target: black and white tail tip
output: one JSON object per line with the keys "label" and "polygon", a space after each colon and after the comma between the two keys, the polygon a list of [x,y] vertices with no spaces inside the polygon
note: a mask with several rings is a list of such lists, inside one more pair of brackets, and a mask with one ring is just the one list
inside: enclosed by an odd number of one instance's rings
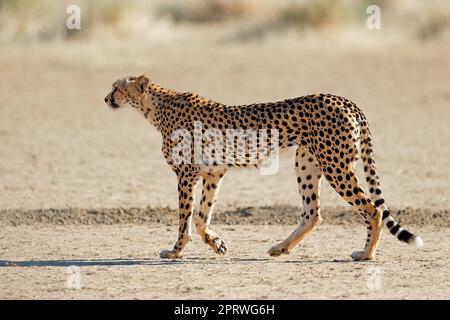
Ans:
{"label": "black and white tail tip", "polygon": [[405,229],[402,228],[399,223],[396,222],[390,215],[388,211],[383,212],[383,221],[385,225],[389,230],[391,234],[395,236],[397,239],[410,245],[414,246],[418,248],[424,245],[422,238],[411,233]]}

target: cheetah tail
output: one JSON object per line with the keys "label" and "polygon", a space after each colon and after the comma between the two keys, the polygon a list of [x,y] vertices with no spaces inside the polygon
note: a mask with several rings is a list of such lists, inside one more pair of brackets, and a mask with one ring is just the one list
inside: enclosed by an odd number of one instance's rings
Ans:
{"label": "cheetah tail", "polygon": [[373,145],[369,128],[366,120],[363,120],[361,124],[361,156],[364,166],[364,171],[370,194],[371,199],[373,200],[375,205],[383,211],[382,220],[383,218],[383,223],[394,236],[399,240],[413,246],[420,247],[423,245],[423,240],[419,237],[402,228],[399,223],[394,220],[390,215],[390,212],[385,204],[384,198],[382,196],[379,179],[375,164],[373,150]]}

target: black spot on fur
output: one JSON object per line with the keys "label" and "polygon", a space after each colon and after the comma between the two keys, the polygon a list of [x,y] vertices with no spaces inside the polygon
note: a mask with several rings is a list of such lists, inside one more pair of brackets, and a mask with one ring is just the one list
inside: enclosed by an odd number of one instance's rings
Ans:
{"label": "black spot on fur", "polygon": [[375,201],[375,206],[378,207],[385,203],[384,199],[379,199]]}

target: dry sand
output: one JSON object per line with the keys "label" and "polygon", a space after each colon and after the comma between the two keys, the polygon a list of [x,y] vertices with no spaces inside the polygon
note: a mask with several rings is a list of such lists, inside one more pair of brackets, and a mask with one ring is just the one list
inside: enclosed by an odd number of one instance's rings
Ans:
{"label": "dry sand", "polygon": [[[18,208],[31,209],[47,208],[138,207],[147,206],[176,208],[176,178],[162,159],[160,135],[139,114],[131,110],[110,111],[103,101],[114,80],[124,75],[144,73],[165,86],[180,90],[190,90],[229,104],[240,104],[261,101],[272,101],[318,92],[330,92],[348,97],[360,105],[370,121],[374,138],[376,160],[387,205],[396,208],[448,209],[450,201],[450,147],[450,94],[449,90],[450,46],[372,50],[362,49],[325,51],[305,50],[300,46],[282,46],[274,52],[271,44],[221,44],[205,52],[205,45],[143,47],[131,56],[126,48],[90,45],[80,46],[70,43],[65,46],[1,49],[0,66],[4,80],[0,89],[0,209]],[[293,152],[288,152],[282,157],[279,174],[272,176],[261,176],[257,170],[232,170],[224,181],[219,203],[222,207],[300,204],[293,168]],[[322,206],[346,205],[325,182],[323,190]]]}
{"label": "dry sand", "polygon": [[[134,47],[131,52],[127,44],[80,44],[74,43],[4,47],[0,52],[1,85],[0,90],[0,298],[307,298],[450,298],[449,268],[450,150],[450,90],[450,46],[446,44],[377,49],[303,48],[301,43],[287,46],[281,43],[216,43],[213,47],[199,43]],[[182,261],[159,260],[158,252],[171,246],[176,237],[175,209],[177,200],[175,178],[162,159],[159,134],[136,113],[126,110],[111,112],[102,101],[112,82],[123,75],[146,73],[164,86],[197,92],[225,103],[236,104],[277,100],[318,92],[330,92],[348,97],[360,105],[368,116],[374,137],[377,163],[387,204],[408,228],[421,233],[427,245],[415,252],[385,233],[376,261],[356,263],[350,260],[349,254],[363,245],[365,234],[363,225],[354,223],[357,218],[325,182],[322,194],[325,222],[303,245],[288,256],[274,259],[265,254],[271,245],[287,236],[294,227],[279,224],[295,224],[300,202],[293,170],[292,152],[283,156],[279,174],[261,177],[257,171],[232,171],[224,181],[215,222],[230,248],[226,258],[217,257],[195,237]],[[67,268],[71,265],[80,266],[82,290],[66,290]]]}
{"label": "dry sand", "polygon": [[[223,259],[219,257],[195,235],[185,254],[185,258],[173,261],[159,259],[159,250],[169,248],[176,236],[175,227],[151,224],[145,225],[120,225],[70,226],[26,226],[2,228],[1,240],[2,260],[0,264],[0,298],[7,299],[39,298],[48,299],[107,299],[111,298],[128,299],[216,299],[322,299],[326,298],[353,299],[450,299],[449,251],[450,245],[448,229],[431,226],[414,228],[423,236],[426,246],[420,250],[413,250],[387,234],[382,239],[377,260],[372,262],[353,262],[349,255],[364,244],[365,231],[363,226],[351,227],[322,225],[297,249],[289,255],[272,259],[266,252],[271,246],[291,232],[294,226],[217,225],[215,229],[227,240],[229,251]],[[78,266],[81,289],[67,289],[67,283],[72,284],[74,268],[69,266]]]}

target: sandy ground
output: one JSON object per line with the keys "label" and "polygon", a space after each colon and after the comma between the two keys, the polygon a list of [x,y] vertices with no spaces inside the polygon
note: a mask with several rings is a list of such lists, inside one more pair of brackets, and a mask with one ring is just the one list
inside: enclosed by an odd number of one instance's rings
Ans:
{"label": "sandy ground", "polygon": [[[450,136],[450,93],[448,88],[450,65],[450,46],[445,44],[383,49],[305,49],[299,44],[281,45],[274,51],[274,43],[217,44],[212,48],[197,42],[188,46],[164,44],[153,47],[134,48],[131,56],[126,43],[121,46],[86,44],[81,46],[69,43],[62,45],[35,46],[1,49],[0,66],[3,78],[0,91],[0,209],[76,208],[150,206],[175,208],[177,199],[175,177],[162,159],[160,135],[139,114],[130,110],[110,111],[103,101],[115,79],[124,75],[146,73],[162,85],[179,90],[190,90],[229,104],[241,104],[259,101],[271,101],[318,92],[329,92],[345,96],[358,103],[368,116],[374,138],[376,158],[384,195],[389,206],[397,208],[411,207],[415,208],[448,209],[450,201],[450,149],[448,143]],[[262,176],[255,170],[230,172],[222,186],[219,205],[224,207],[284,204],[289,205],[300,204],[293,168],[293,152],[283,155],[278,175]],[[345,205],[325,182],[323,190],[322,206]]]}
{"label": "sandy ground", "polygon": [[[0,52],[0,238],[0,298],[296,298],[450,298],[449,268],[450,150],[450,93],[449,89],[450,45],[444,43],[383,48],[342,48],[336,47],[306,48],[300,43],[264,42],[236,43],[218,42],[208,46],[200,42],[133,46],[124,43],[52,43],[5,47]],[[279,174],[272,176],[261,176],[258,171],[231,171],[222,185],[215,223],[230,247],[227,257],[218,258],[196,237],[189,247],[185,259],[177,261],[159,260],[158,252],[171,246],[176,237],[176,178],[162,159],[160,136],[139,114],[126,110],[113,112],[102,102],[113,81],[120,76],[145,73],[165,87],[193,91],[228,104],[238,104],[277,100],[318,92],[328,92],[345,96],[359,104],[369,118],[374,139],[377,164],[386,201],[400,221],[423,235],[426,245],[422,250],[412,251],[387,234],[383,238],[377,260],[369,263],[350,262],[349,254],[363,245],[365,234],[363,225],[352,223],[357,218],[325,182],[321,198],[326,222],[297,250],[287,257],[272,259],[266,253],[270,246],[290,233],[297,219],[300,202],[293,170],[293,153],[283,154]],[[82,290],[73,290],[65,288],[71,265],[80,267]]]}
{"label": "sandy ground", "polygon": [[[273,259],[266,254],[269,247],[286,236],[295,226],[281,226],[219,225],[215,228],[227,241],[229,250],[225,258],[218,257],[195,235],[182,260],[161,260],[158,256],[159,250],[170,247],[175,236],[175,228],[162,225],[150,225],[45,226],[35,227],[27,226],[3,228],[0,236],[2,256],[0,263],[0,299],[42,298],[47,299],[147,299],[191,299],[195,298],[206,299],[324,299],[450,299],[450,273],[448,268],[450,252],[450,230],[431,226],[415,229],[423,235],[426,246],[419,250],[414,250],[400,243],[387,233],[382,240],[376,262],[353,262],[348,254],[364,245],[365,227],[321,226],[298,248],[288,256]],[[70,289],[66,286],[76,284],[74,274],[79,274],[81,289]]]}

